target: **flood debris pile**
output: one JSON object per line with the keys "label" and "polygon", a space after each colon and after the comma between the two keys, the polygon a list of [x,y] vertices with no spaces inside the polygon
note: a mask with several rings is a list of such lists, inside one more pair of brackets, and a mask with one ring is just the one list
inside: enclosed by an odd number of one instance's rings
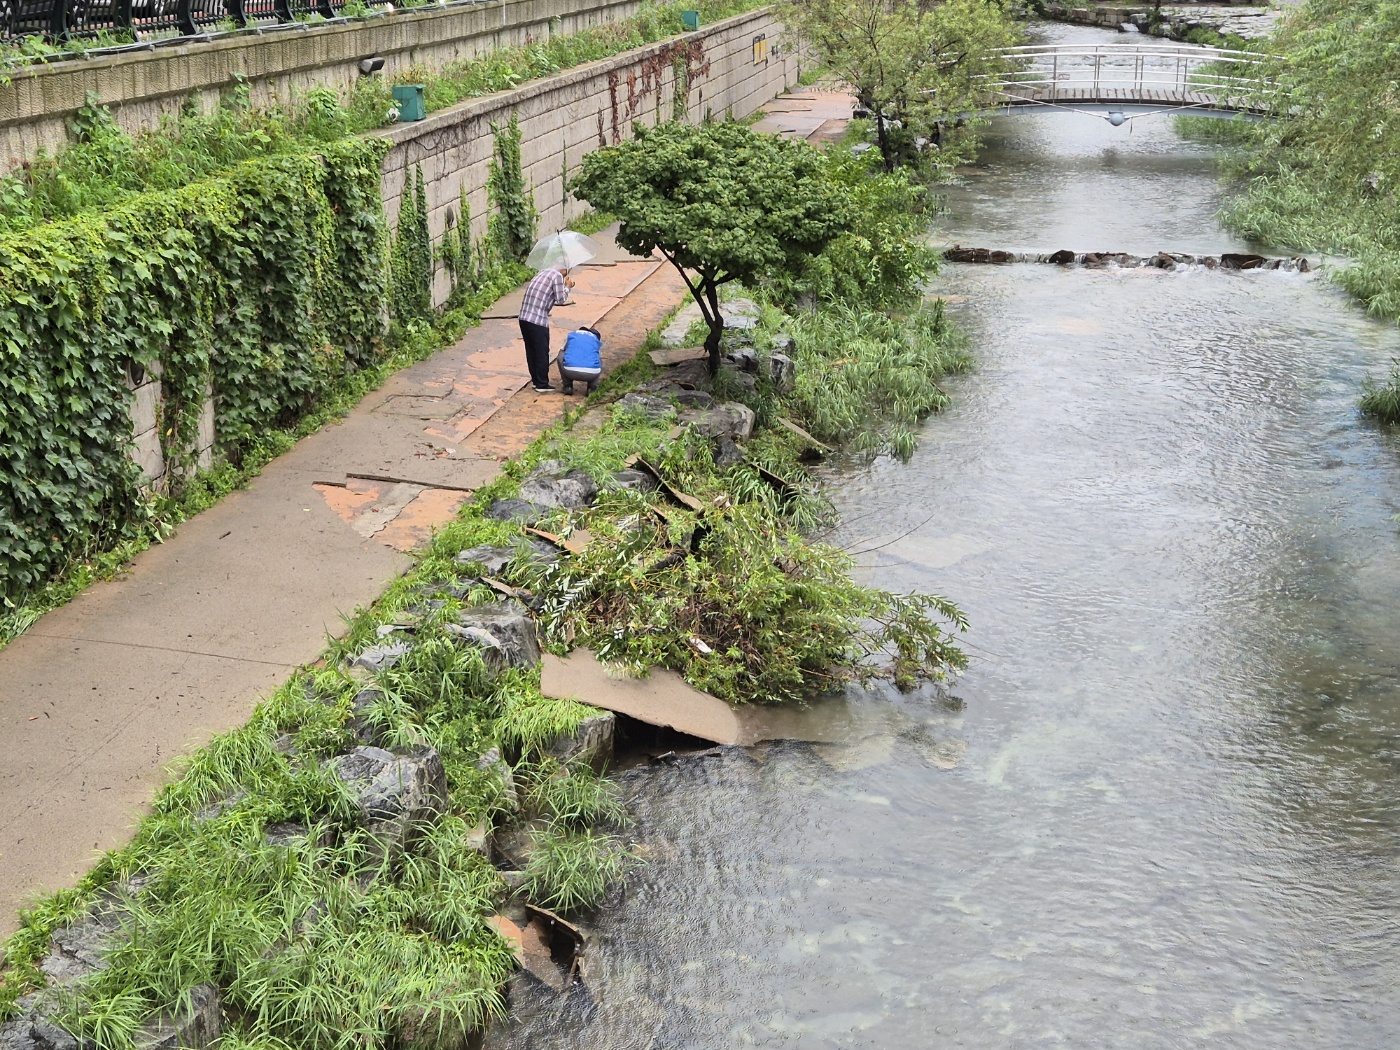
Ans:
{"label": "flood debris pile", "polygon": [[1065,249],[1049,253],[1020,253],[982,248],[971,248],[956,245],[943,251],[943,258],[949,262],[991,264],[1026,263],[1045,263],[1064,266],[1077,265],[1093,269],[1116,267],[1121,269],[1152,268],[1170,271],[1182,267],[1228,270],[1281,270],[1290,272],[1309,273],[1311,268],[1305,257],[1267,257],[1250,253],[1225,253],[1219,256],[1210,256],[1160,251],[1151,256],[1141,256],[1120,252],[1094,252],[1078,253]]}
{"label": "flood debris pile", "polygon": [[3,1050],[278,1044],[298,1047],[459,1046],[504,1012],[512,975],[560,990],[587,974],[587,932],[578,920],[601,903],[637,861],[626,841],[627,811],[604,772],[613,758],[618,715],[576,701],[577,688],[541,692],[541,658],[645,675],[717,705],[789,701],[882,673],[909,685],[961,665],[959,611],[939,597],[893,595],[852,583],[848,558],[803,532],[828,511],[804,467],[831,426],[804,413],[802,355],[791,336],[754,327],[727,347],[726,367],[715,378],[669,367],[572,428],[543,438],[436,538],[419,565],[333,644],[320,669],[300,673],[260,706],[250,723],[198,751],[125,848],[108,855],[77,889],[44,902],[9,945],[0,1002]]}

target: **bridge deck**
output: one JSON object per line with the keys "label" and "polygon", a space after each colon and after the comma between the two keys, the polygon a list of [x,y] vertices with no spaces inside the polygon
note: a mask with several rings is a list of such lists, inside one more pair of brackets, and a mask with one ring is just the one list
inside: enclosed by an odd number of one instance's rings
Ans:
{"label": "bridge deck", "polygon": [[1033,86],[1006,86],[1000,105],[1005,109],[1041,106],[1064,106],[1073,107],[1107,105],[1156,106],[1167,108],[1218,110],[1264,115],[1267,111],[1257,100],[1243,97],[1230,97],[1221,93],[1164,88],[1050,85]]}

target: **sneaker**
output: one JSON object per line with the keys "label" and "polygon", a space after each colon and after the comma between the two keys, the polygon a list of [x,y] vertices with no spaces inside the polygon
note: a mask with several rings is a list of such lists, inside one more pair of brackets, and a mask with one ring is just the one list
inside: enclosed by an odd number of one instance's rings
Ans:
{"label": "sneaker", "polygon": [[555,392],[557,388],[548,384],[543,385],[535,385],[532,389],[537,393]]}

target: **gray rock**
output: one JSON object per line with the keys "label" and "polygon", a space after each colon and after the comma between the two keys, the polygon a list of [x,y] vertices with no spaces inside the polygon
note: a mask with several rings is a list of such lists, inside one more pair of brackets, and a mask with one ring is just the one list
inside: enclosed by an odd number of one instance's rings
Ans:
{"label": "gray rock", "polygon": [[489,856],[489,830],[484,822],[469,829],[464,836],[464,841],[469,849],[484,856]]}
{"label": "gray rock", "polygon": [[700,436],[713,439],[725,437],[735,441],[743,441],[751,436],[756,420],[755,411],[737,402],[725,402],[712,409],[688,411],[681,414],[681,421],[692,426]]}
{"label": "gray rock", "polygon": [[372,746],[360,746],[328,763],[329,770],[349,788],[353,796],[360,823],[391,853],[403,848],[411,840],[416,828],[437,818],[445,809],[447,802],[447,785],[441,757],[436,750],[426,747],[390,750]]}
{"label": "gray rock", "polygon": [[501,806],[511,813],[519,810],[520,802],[510,765],[503,760],[499,748],[493,746],[478,758],[477,765],[478,770],[490,772],[501,784]]}
{"label": "gray rock", "polygon": [[84,1042],[80,1044],[79,1040],[63,1028],[44,1017],[36,1017],[31,1025],[32,1046],[37,1050],[90,1050],[93,1044]]}
{"label": "gray rock", "polygon": [[219,992],[215,984],[205,983],[190,989],[190,1004],[182,1009],[159,1014],[148,1021],[134,1034],[133,1039],[136,1050],[202,1050],[217,1043],[221,1036],[221,1008]]}
{"label": "gray rock", "polygon": [[216,818],[236,808],[249,797],[248,792],[241,790],[237,790],[228,795],[209,804],[200,809],[194,816],[193,820],[197,823],[202,823]]}
{"label": "gray rock", "polygon": [[548,508],[520,498],[495,500],[483,515],[494,520],[519,522],[528,525],[533,525],[544,517]]}
{"label": "gray rock", "polygon": [[358,667],[376,673],[394,666],[411,650],[410,642],[398,640],[366,648],[350,661],[350,668]]}
{"label": "gray rock", "polygon": [[515,556],[515,549],[501,546],[477,546],[457,552],[454,561],[459,565],[479,564],[486,575],[498,576]]}
{"label": "gray rock", "polygon": [[510,600],[462,609],[455,623],[448,624],[445,629],[463,644],[480,649],[488,668],[494,674],[508,667],[523,668],[535,666],[540,660],[540,649],[535,624],[521,603]]}
{"label": "gray rock", "polygon": [[769,372],[772,383],[777,393],[784,394],[791,392],[795,386],[796,372],[796,365],[792,358],[782,353],[774,352],[769,359]]}
{"label": "gray rock", "polygon": [[498,866],[506,870],[524,870],[534,849],[534,833],[545,830],[548,825],[544,819],[534,819],[518,827],[498,827],[491,834],[491,852]]}
{"label": "gray rock", "polygon": [[716,467],[723,469],[736,465],[744,460],[743,452],[737,444],[729,437],[720,437],[714,441],[715,448],[714,459]]}
{"label": "gray rock", "polygon": [[653,476],[645,471],[634,469],[626,469],[616,473],[613,477],[613,483],[616,488],[632,490],[645,494],[659,489],[659,484]]}
{"label": "gray rock", "polygon": [[734,367],[743,372],[754,374],[759,373],[759,360],[757,351],[751,348],[741,348],[725,355],[725,360]]}
{"label": "gray rock", "polygon": [[554,508],[579,509],[591,503],[597,492],[597,482],[586,472],[578,469],[566,470],[562,464],[556,461],[543,462],[522,482],[519,494],[520,498],[540,506]]}
{"label": "gray rock", "polygon": [[711,394],[701,390],[677,388],[671,396],[681,406],[687,408],[709,408],[714,406],[715,400]]}
{"label": "gray rock", "polygon": [[630,412],[638,413],[652,420],[661,420],[670,417],[675,411],[674,407],[668,402],[642,393],[630,392],[617,401],[618,407]]}
{"label": "gray rock", "polygon": [[555,737],[542,748],[543,754],[565,764],[570,763],[587,764],[600,771],[612,760],[616,722],[616,716],[611,712],[602,712],[583,720],[573,732]]}
{"label": "gray rock", "polygon": [[773,336],[772,343],[772,352],[784,354],[790,356],[794,356],[796,352],[796,343],[794,338],[790,335],[786,333],[778,333]]}
{"label": "gray rock", "polygon": [[346,725],[357,742],[363,744],[381,744],[383,729],[374,721],[374,709],[386,695],[378,688],[371,687],[358,691],[350,702],[350,713]]}
{"label": "gray rock", "polygon": [[[264,829],[264,840],[270,847],[302,849],[312,842],[312,828],[300,822],[289,821],[266,825]],[[318,827],[315,841],[318,846],[325,847],[331,845],[334,837],[328,828]]]}
{"label": "gray rock", "polygon": [[106,954],[120,939],[121,912],[110,903],[52,932],[50,940],[50,954],[42,960],[39,967],[53,985],[65,985],[107,968]]}

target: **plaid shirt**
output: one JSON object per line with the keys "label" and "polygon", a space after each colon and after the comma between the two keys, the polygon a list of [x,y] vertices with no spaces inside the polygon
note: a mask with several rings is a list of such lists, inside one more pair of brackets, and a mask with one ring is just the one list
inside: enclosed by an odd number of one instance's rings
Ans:
{"label": "plaid shirt", "polygon": [[555,268],[539,271],[527,284],[519,313],[519,320],[544,325],[549,324],[549,314],[553,307],[567,302],[568,290],[561,274]]}

